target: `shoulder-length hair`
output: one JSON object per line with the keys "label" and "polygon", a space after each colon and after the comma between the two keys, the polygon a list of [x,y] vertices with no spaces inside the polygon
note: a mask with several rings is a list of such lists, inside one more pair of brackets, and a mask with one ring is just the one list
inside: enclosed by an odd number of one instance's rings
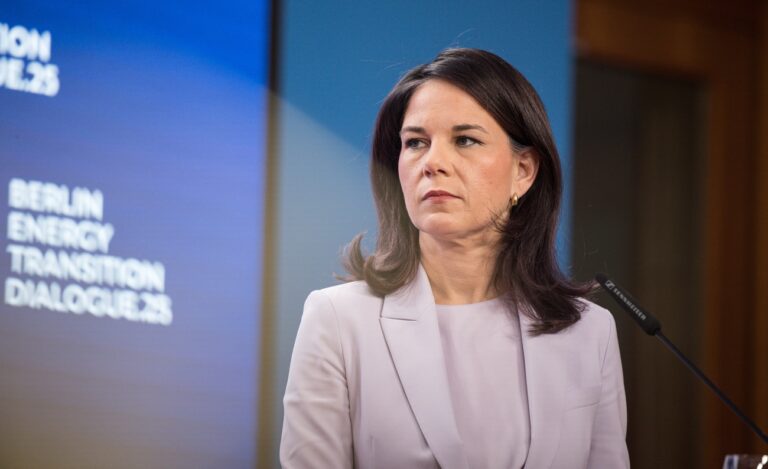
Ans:
{"label": "shoulder-length hair", "polygon": [[539,167],[535,181],[529,190],[510,211],[509,216],[498,228],[501,234],[501,241],[492,279],[498,292],[505,293],[513,305],[524,305],[520,310],[534,319],[532,334],[557,333],[579,320],[584,304],[577,299],[591,289],[591,285],[578,285],[570,282],[559,269],[555,253],[555,239],[562,188],[562,179],[559,158],[545,110],[540,98],[532,86],[521,73],[497,55],[478,49],[457,48],[444,50],[432,62],[416,67],[405,74],[385,99],[378,114],[373,135],[370,174],[378,218],[378,236],[375,251],[366,257],[361,251],[361,233],[347,246],[344,261],[350,280],[364,280],[374,293],[383,296],[395,291],[414,279],[420,260],[418,232],[408,216],[398,175],[398,163],[401,147],[400,131],[408,103],[415,90],[428,80],[439,79],[458,87],[475,99],[506,131],[515,150],[530,149],[538,159]]}

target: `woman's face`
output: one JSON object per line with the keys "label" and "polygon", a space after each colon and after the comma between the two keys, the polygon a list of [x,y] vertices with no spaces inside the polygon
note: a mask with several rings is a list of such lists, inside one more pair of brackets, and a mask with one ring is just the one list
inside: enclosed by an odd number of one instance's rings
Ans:
{"label": "woman's face", "polygon": [[401,148],[398,165],[399,177],[409,217],[421,234],[443,239],[458,239],[495,232],[494,220],[507,215],[512,195],[522,196],[531,186],[535,178],[538,162],[532,150],[514,151],[508,136],[496,121],[468,94],[448,82],[433,79],[419,86],[411,97],[405,113],[401,130]]}

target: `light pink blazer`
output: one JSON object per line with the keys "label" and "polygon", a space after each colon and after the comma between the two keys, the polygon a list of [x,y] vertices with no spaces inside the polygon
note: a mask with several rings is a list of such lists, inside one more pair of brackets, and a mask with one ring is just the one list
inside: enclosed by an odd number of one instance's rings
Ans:
{"label": "light pink blazer", "polygon": [[[427,276],[421,267],[413,283],[382,299],[372,294],[364,282],[353,282],[313,292],[308,297],[294,347],[284,401],[284,420],[280,453],[281,465],[287,469],[314,468],[415,468],[468,469],[468,463],[455,423],[433,297]],[[621,364],[614,320],[609,312],[589,302],[578,323],[557,334],[532,337],[523,332],[523,347],[531,429],[526,468],[610,469],[630,467],[626,445],[626,406]],[[526,315],[520,315],[521,331],[528,331],[532,322]]]}

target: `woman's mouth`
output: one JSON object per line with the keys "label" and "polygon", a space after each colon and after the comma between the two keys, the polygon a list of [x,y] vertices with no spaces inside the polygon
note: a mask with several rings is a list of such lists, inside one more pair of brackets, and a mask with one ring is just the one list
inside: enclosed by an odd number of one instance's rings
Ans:
{"label": "woman's mouth", "polygon": [[423,196],[422,201],[430,200],[435,201],[443,201],[457,198],[459,197],[447,191],[441,190],[430,190]]}

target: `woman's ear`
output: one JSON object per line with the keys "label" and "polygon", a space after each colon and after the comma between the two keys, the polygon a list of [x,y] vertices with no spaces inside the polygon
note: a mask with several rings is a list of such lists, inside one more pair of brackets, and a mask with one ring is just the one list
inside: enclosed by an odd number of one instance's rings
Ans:
{"label": "woman's ear", "polygon": [[538,172],[540,157],[534,148],[529,147],[519,151],[514,151],[515,164],[513,185],[516,187],[513,190],[520,198],[528,191],[535,181]]}

